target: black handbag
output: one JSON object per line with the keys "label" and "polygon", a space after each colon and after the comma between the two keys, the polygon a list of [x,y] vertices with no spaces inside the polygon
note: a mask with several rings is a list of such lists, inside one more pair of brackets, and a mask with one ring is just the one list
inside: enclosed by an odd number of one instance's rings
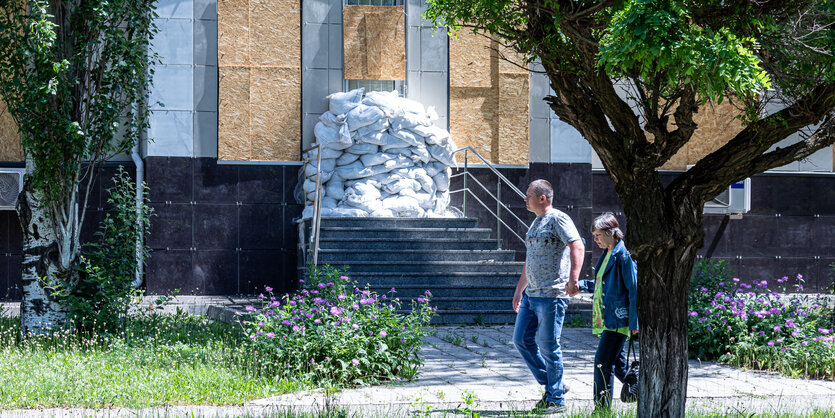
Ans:
{"label": "black handbag", "polygon": [[[633,341],[636,336],[632,336],[629,340],[627,359],[628,369],[624,378],[620,396],[621,401],[627,403],[637,402],[638,394],[638,376],[640,363],[633,351]],[[631,354],[635,356],[635,360],[630,364],[629,361],[629,357]]]}

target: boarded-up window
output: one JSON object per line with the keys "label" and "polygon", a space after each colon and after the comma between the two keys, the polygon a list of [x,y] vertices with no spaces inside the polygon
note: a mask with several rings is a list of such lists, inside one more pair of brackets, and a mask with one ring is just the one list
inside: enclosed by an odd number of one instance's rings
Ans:
{"label": "boarded-up window", "polygon": [[343,5],[344,78],[356,80],[405,80],[405,15],[403,6]]}
{"label": "boarded-up window", "polygon": [[301,147],[301,93],[300,0],[218,0],[218,155],[220,160],[254,160],[299,161]]}
{"label": "boarded-up window", "polygon": [[13,161],[18,162],[24,160],[21,146],[21,142],[16,123],[7,109],[5,104],[0,100],[0,161]]}
{"label": "boarded-up window", "polygon": [[[721,104],[707,104],[701,107],[698,112],[693,115],[693,120],[698,126],[691,139],[660,169],[665,170],[686,170],[688,165],[695,164],[704,157],[720,148],[744,128],[741,122],[737,117],[741,112],[728,101],[725,101]],[[674,119],[670,118],[667,129],[672,130],[676,128]],[[653,135],[649,134],[650,140]]]}
{"label": "boarded-up window", "polygon": [[[451,38],[449,47],[450,95],[449,104],[450,132],[457,146],[471,146],[489,161],[495,164],[528,165],[529,158],[529,76],[523,57],[501,47],[496,41],[463,30],[457,37]],[[498,50],[506,59],[500,59]]]}

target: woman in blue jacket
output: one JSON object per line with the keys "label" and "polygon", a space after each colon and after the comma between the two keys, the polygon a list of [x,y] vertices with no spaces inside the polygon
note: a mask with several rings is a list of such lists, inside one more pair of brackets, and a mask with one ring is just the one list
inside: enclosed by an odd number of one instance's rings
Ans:
{"label": "woman in blue jacket", "polygon": [[598,261],[595,271],[595,280],[584,280],[579,284],[582,289],[593,294],[593,334],[601,335],[594,362],[594,396],[596,408],[609,408],[611,404],[613,383],[613,375],[623,382],[627,369],[625,343],[630,336],[638,333],[637,303],[637,268],[623,242],[623,234],[613,213],[607,212],[594,219],[592,226],[592,232],[595,242],[604,252]]}

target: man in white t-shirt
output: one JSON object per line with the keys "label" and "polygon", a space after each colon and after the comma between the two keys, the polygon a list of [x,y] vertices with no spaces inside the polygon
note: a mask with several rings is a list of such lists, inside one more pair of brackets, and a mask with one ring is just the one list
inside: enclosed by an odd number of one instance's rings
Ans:
{"label": "man in white t-shirt", "polygon": [[525,241],[527,249],[526,261],[513,298],[513,308],[517,313],[513,341],[537,381],[545,387],[545,394],[536,406],[535,411],[547,413],[561,412],[565,410],[564,394],[569,389],[562,383],[563,369],[560,336],[566,309],[570,298],[579,292],[578,280],[584,257],[584,245],[575,225],[568,215],[552,207],[553,189],[550,183],[542,179],[531,182],[525,197],[527,209],[537,215],[526,235]]}

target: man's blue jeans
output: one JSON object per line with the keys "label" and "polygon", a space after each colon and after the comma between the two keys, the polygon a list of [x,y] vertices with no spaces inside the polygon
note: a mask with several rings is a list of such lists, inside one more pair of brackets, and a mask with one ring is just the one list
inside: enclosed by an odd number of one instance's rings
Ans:
{"label": "man's blue jeans", "polygon": [[561,405],[565,404],[563,389],[563,368],[560,338],[564,317],[570,299],[529,297],[525,294],[521,300],[515,325],[513,340],[516,347],[538,383],[545,386],[546,400]]}

